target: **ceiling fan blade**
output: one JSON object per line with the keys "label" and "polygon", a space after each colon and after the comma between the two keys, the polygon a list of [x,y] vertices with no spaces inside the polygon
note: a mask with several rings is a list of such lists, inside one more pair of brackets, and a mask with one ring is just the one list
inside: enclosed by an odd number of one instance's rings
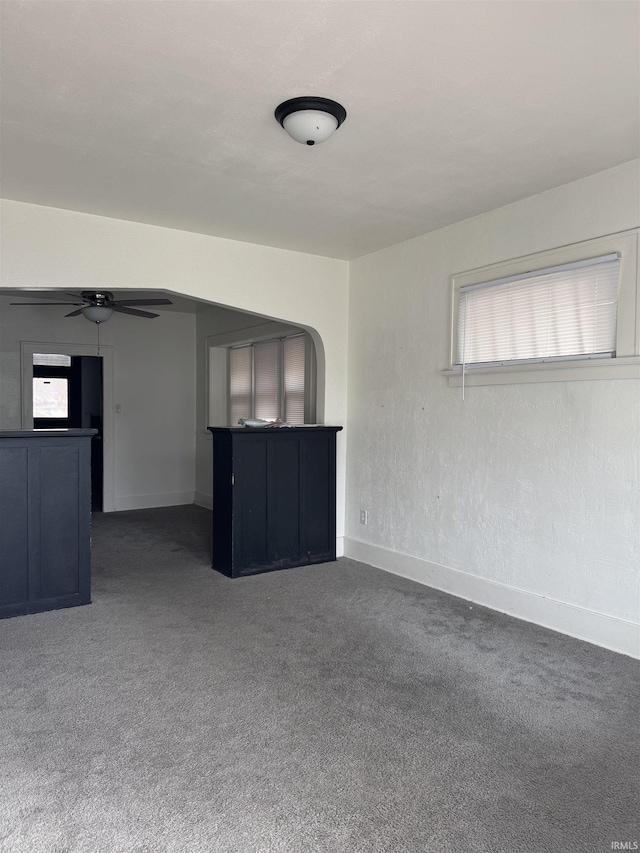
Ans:
{"label": "ceiling fan blade", "polygon": [[67,302],[45,302],[34,303],[36,302],[28,303],[25,302],[21,303],[8,303],[11,305],[35,306],[52,305],[60,306],[73,305],[80,305],[83,303],[73,302],[75,303]]}
{"label": "ceiling fan blade", "polygon": [[112,308],[116,312],[147,318],[155,318],[159,316],[158,314],[139,310],[132,308],[125,307],[115,303],[111,303],[106,307]]}
{"label": "ceiling fan blade", "polygon": [[140,299],[114,300],[109,303],[111,306],[116,305],[129,306],[152,305],[169,305],[173,304],[171,300],[162,298],[163,299]]}
{"label": "ceiling fan blade", "polygon": [[72,317],[80,315],[82,312],[83,308],[81,308],[77,310],[69,313],[64,316],[66,317]]}
{"label": "ceiling fan blade", "polygon": [[64,293],[54,290],[38,290],[32,289],[28,290],[15,288],[3,288],[0,295],[4,296],[17,297],[23,299],[35,299],[40,300],[47,299],[51,300],[62,299],[63,296],[71,296],[78,302],[82,298],[77,294]]}

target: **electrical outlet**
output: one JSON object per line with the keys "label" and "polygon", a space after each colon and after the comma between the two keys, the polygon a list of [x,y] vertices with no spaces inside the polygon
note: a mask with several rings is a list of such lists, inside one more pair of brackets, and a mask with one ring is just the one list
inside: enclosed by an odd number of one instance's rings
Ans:
{"label": "electrical outlet", "polygon": [[369,517],[369,511],[361,508],[360,513],[360,524],[367,525],[368,525]]}

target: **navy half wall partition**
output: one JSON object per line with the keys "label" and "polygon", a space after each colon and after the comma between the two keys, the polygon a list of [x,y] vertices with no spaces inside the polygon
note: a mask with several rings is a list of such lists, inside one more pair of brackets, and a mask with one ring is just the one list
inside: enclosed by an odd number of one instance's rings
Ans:
{"label": "navy half wall partition", "polygon": [[331,426],[265,427],[245,427],[209,427],[213,437],[213,568],[232,578],[262,572],[336,560],[336,434],[342,427]]}
{"label": "navy half wall partition", "polygon": [[62,430],[0,431],[0,618],[90,603],[91,447],[91,438],[95,430],[69,429]]}

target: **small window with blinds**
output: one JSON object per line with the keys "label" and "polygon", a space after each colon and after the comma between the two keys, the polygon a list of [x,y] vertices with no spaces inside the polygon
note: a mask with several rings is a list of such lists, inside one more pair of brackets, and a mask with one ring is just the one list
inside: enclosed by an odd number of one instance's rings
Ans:
{"label": "small window with blinds", "polygon": [[306,380],[308,372],[307,355],[307,338],[304,333],[230,348],[229,367],[229,407],[231,424],[237,424],[239,418],[257,418],[265,420],[280,419],[296,425],[305,424],[305,411],[310,408],[309,391]]}
{"label": "small window with blinds", "polygon": [[603,256],[459,288],[456,351],[456,366],[462,369],[580,359],[610,358],[615,356],[620,255],[615,253]]}

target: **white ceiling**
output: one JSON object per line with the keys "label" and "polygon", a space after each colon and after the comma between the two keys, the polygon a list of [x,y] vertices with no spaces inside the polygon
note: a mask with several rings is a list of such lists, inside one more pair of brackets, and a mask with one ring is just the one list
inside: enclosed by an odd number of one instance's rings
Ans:
{"label": "white ceiling", "polygon": [[[640,152],[640,4],[633,2],[515,2],[291,1],[145,0],[2,0],[2,194],[9,198],[336,257],[349,259],[636,158]],[[348,120],[328,142],[312,148],[293,142],[276,122],[272,113],[280,101],[307,93],[333,98],[345,105]]]}

